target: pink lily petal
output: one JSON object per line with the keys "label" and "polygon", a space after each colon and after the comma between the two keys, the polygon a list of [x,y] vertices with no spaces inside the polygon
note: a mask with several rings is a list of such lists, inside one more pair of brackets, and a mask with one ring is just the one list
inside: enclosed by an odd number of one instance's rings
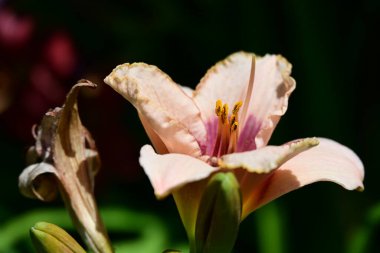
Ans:
{"label": "pink lily petal", "polygon": [[149,178],[155,192],[156,198],[164,198],[174,190],[188,183],[201,180],[208,177],[213,172],[218,170],[218,168],[209,165],[203,161],[187,155],[171,153],[162,155],[156,154],[150,145],[145,145],[141,148],[140,155],[140,164]]}
{"label": "pink lily petal", "polygon": [[155,149],[160,154],[164,154],[169,153],[169,152],[162,140],[151,127],[149,123],[148,123],[146,119],[143,115],[139,113],[138,115],[145,130]]}
{"label": "pink lily petal", "polygon": [[[284,57],[277,55],[267,55],[261,58],[257,58],[256,63],[252,97],[248,108],[250,108],[243,128],[241,132],[238,144],[238,151],[250,150],[264,146],[268,143],[269,139],[281,116],[286,112],[288,104],[288,99],[290,95],[295,88],[295,83],[294,79],[290,77],[291,69],[291,65]],[[256,140],[253,142],[247,142],[247,140]]]}
{"label": "pink lily petal", "polygon": [[180,86],[182,90],[185,94],[191,98],[193,98],[194,92],[195,91],[191,88],[186,86]]}
{"label": "pink lily petal", "polygon": [[256,150],[239,153],[235,153],[229,154],[223,156],[219,159],[218,164],[222,169],[236,169],[241,168],[246,170],[251,173],[255,173],[259,174],[264,173],[268,173],[275,169],[276,169],[288,160],[302,152],[307,150],[319,144],[318,138],[306,138],[290,142],[285,144],[281,146],[266,146],[262,148]]}
{"label": "pink lily petal", "polygon": [[146,121],[144,125],[150,127],[161,139],[167,148],[169,152],[173,152],[187,154],[197,157],[201,157],[200,141],[206,139],[206,129],[201,119],[200,114],[198,109],[190,97],[164,73],[156,67],[142,63],[136,63],[132,64],[125,64],[117,66],[110,75],[105,78],[105,82],[122,95],[135,106],[139,113],[145,117]]}
{"label": "pink lily petal", "polygon": [[[202,119],[206,124],[208,129],[207,154],[211,153],[209,148],[214,146],[214,142],[216,138],[216,126],[217,118],[214,111],[216,102],[219,98],[223,103],[227,103],[231,108],[237,101],[242,101],[244,106],[247,102],[247,113],[241,125],[242,127],[237,149],[240,152],[255,149],[266,145],[272,133],[280,118],[286,111],[290,94],[295,88],[295,81],[290,77],[291,65],[282,56],[276,55],[267,55],[263,57],[258,57],[251,53],[239,52],[231,55],[211,68],[201,80],[194,93],[194,99],[202,114]],[[249,83],[253,56],[255,59],[253,90],[249,101],[245,101],[249,87]]]}
{"label": "pink lily petal", "polygon": [[207,71],[206,75],[201,80],[194,92],[194,99],[202,114],[202,118],[206,123],[216,117],[214,112],[215,104],[218,99],[222,100],[223,103],[227,103],[231,107],[237,102],[243,100],[248,84],[253,54],[242,52],[238,52],[229,56],[224,60],[219,62]]}
{"label": "pink lily petal", "polygon": [[364,168],[362,163],[355,153],[348,148],[332,140],[322,138],[318,138],[320,143],[317,147],[301,153],[288,161],[275,171],[265,184],[265,188],[261,191],[261,195],[251,210],[252,211],[282,195],[306,185],[319,181],[329,181],[334,182],[349,190],[364,190],[363,181],[364,175]]}
{"label": "pink lily petal", "polygon": [[281,146],[267,146],[256,150],[240,153],[235,153],[222,156],[219,162],[219,166],[222,168],[231,169],[238,169],[235,174],[240,184],[241,192],[242,190],[243,204],[242,217],[245,218],[252,210],[255,205],[256,205],[266,181],[280,166],[290,159],[311,148],[315,147],[319,142],[317,138],[306,138],[287,143]]}
{"label": "pink lily petal", "polygon": [[272,170],[271,172],[267,173],[258,174],[254,173],[250,173],[245,170],[241,169],[237,169],[235,172],[236,177],[240,184],[242,195],[242,221],[250,213],[251,213],[253,209],[257,204],[258,199],[260,198],[261,194],[265,189],[266,183],[276,170]]}
{"label": "pink lily petal", "polygon": [[[252,59],[255,55],[250,53],[242,52],[238,52],[229,56],[224,60],[220,61],[207,71],[206,75],[203,77],[193,93],[193,98],[200,110],[202,119],[206,123],[207,133],[207,138],[205,143],[202,148],[204,153],[208,155],[212,155],[217,137],[218,118],[215,114],[215,109],[216,101],[219,100],[227,104],[232,108],[236,102],[244,100],[248,85],[251,71]],[[242,152],[246,150],[238,150]]]}

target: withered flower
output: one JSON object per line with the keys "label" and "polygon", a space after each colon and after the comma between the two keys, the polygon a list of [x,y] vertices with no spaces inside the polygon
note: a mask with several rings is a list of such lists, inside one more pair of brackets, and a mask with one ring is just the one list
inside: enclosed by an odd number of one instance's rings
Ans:
{"label": "withered flower", "polygon": [[24,169],[19,178],[19,187],[22,194],[31,198],[36,198],[43,201],[49,201],[53,200],[59,191],[80,234],[87,244],[94,252],[105,253],[113,252],[104,226],[99,215],[94,195],[94,177],[100,166],[100,160],[96,148],[95,143],[87,129],[82,124],[78,113],[77,98],[80,89],[83,87],[95,88],[96,84],[86,80],[80,80],[71,90],[68,94],[65,103],[62,108],[58,107],[47,112],[44,116],[39,126],[33,128],[34,136],[36,141],[34,146],[29,149],[27,159],[30,165]]}

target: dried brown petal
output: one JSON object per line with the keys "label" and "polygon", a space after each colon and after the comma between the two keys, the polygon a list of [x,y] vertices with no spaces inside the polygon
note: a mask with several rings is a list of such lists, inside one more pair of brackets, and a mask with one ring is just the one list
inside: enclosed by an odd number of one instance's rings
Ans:
{"label": "dried brown petal", "polygon": [[22,173],[19,178],[19,187],[22,194],[30,198],[36,198],[43,201],[49,201],[53,200],[56,196],[58,190],[54,175],[55,175],[56,171],[54,167],[50,164],[42,162],[43,163],[33,164],[27,167]]}
{"label": "dried brown petal", "polygon": [[35,152],[31,151],[32,157],[37,154],[42,163],[31,165],[24,170],[20,177],[19,183],[21,192],[26,196],[45,200],[53,198],[49,191],[56,185],[59,187],[61,194],[80,233],[94,252],[113,252],[108,239],[106,232],[99,215],[93,193],[94,183],[94,177],[100,166],[100,160],[95,145],[95,143],[87,129],[83,126],[80,120],[77,103],[77,95],[82,87],[96,88],[95,84],[86,80],[82,80],[72,87],[66,98],[66,101],[62,108],[56,108],[47,112],[44,117],[35,134],[36,143],[34,148]]}

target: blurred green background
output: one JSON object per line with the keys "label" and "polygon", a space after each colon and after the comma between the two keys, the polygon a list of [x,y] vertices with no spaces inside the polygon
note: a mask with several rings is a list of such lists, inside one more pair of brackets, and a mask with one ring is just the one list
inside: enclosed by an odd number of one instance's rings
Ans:
{"label": "blurred green background", "polygon": [[84,125],[93,133],[103,162],[102,171],[97,175],[96,194],[107,228],[118,252],[161,252],[167,248],[185,248],[186,238],[172,198],[156,201],[147,178],[138,164],[139,147],[149,142],[140,124],[135,109],[101,81],[119,63],[141,61],[158,66],[180,84],[194,87],[209,67],[233,52],[243,50],[261,54],[270,53],[283,54],[293,65],[293,76],[297,82],[297,88],[291,97],[287,114],[282,119],[271,140],[271,144],[280,144],[296,138],[311,136],[323,136],[339,141],[354,150],[361,158],[365,166],[365,192],[348,192],[332,183],[317,183],[286,195],[251,215],[241,226],[235,252],[283,253],[298,252],[380,252],[380,197],[378,151],[376,144],[380,143],[379,101],[377,89],[379,82],[379,20],[380,0],[352,1],[303,1],[299,0],[277,1],[145,0],[107,1],[38,1],[0,1],[0,172],[0,252],[32,252],[28,236],[28,228],[40,220],[53,222],[65,228],[80,241],[59,201],[44,203],[22,197],[18,191],[17,179],[25,165],[24,154],[33,141],[30,128],[40,120],[46,109],[62,105],[67,91],[79,78],[86,78],[98,84],[98,89],[81,94],[79,108]]}

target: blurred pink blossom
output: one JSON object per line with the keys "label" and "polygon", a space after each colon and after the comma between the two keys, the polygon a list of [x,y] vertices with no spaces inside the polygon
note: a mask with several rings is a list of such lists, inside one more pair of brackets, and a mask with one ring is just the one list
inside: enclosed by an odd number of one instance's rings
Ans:
{"label": "blurred pink blossom", "polygon": [[52,35],[49,39],[44,49],[44,55],[46,60],[48,64],[55,73],[61,77],[65,77],[69,76],[73,74],[77,65],[77,55],[75,51],[73,43],[70,37],[66,34],[62,32],[59,32]]}
{"label": "blurred pink blossom", "polygon": [[0,10],[0,43],[4,44],[6,47],[15,48],[21,47],[25,45],[29,40],[34,29],[34,24],[33,20],[29,17],[20,17],[15,14],[12,10],[8,9]]}

